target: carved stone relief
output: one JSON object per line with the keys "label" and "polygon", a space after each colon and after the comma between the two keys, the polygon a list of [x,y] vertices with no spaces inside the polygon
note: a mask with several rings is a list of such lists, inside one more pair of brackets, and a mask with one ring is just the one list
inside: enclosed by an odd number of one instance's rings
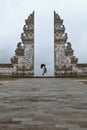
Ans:
{"label": "carved stone relief", "polygon": [[23,31],[25,32],[21,33],[21,38],[22,42],[19,42],[17,45],[17,49],[15,51],[15,55],[12,59],[11,57],[11,61],[14,67],[14,74],[25,75],[23,74],[27,75],[25,74],[30,75],[34,75],[34,12],[31,14],[30,15],[26,21],[25,19],[25,24],[23,28]]}
{"label": "carved stone relief", "polygon": [[71,43],[69,42],[67,42],[67,38],[68,38],[66,31],[65,33],[65,28],[63,24],[63,21],[58,14],[54,11],[54,51],[55,55],[54,53],[55,64],[54,62],[55,66],[55,75],[58,75],[60,73],[62,76],[62,72],[65,73],[72,73],[76,71],[74,70],[78,70],[74,68],[77,68],[76,65],[78,61],[78,59],[74,56],[73,55],[73,51],[71,45]]}

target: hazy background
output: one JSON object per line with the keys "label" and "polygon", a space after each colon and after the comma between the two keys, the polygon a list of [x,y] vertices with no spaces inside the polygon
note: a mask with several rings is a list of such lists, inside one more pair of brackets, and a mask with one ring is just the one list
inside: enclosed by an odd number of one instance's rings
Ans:
{"label": "hazy background", "polygon": [[10,58],[14,56],[14,52],[16,48],[17,44],[17,43],[21,41],[20,37],[22,32],[23,32],[23,27],[25,23],[25,19],[27,19],[29,15],[33,12],[34,9],[35,13],[35,61],[34,59],[35,73],[37,75],[41,75],[41,71],[40,66],[41,63],[45,63],[47,66],[48,71],[48,75],[53,75],[54,73],[54,28],[53,24],[54,20],[54,10],[57,12],[64,21],[64,24],[66,29],[65,31],[68,35],[68,41],[71,42],[72,46],[74,50],[74,55],[78,57],[79,59],[79,63],[87,63],[87,0],[0,0],[0,63],[10,63]]}

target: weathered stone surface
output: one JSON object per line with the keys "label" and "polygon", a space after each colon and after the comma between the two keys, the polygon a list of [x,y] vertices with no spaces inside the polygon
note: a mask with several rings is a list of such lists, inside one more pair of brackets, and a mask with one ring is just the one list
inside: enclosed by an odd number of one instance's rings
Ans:
{"label": "weathered stone surface", "polygon": [[12,59],[11,57],[11,62],[13,65],[13,70],[12,74],[15,75],[26,75],[26,76],[30,75],[34,75],[34,11],[28,18],[25,22],[25,24],[23,28],[24,31],[21,35],[22,44],[20,41],[17,45],[17,49],[15,51],[15,55]]}
{"label": "weathered stone surface", "polygon": [[22,79],[14,81],[11,82],[6,84],[0,85],[0,130],[86,130],[87,128],[87,85],[81,84],[77,81],[69,80],[71,79],[59,78],[29,78],[27,79]]}
{"label": "weathered stone surface", "polygon": [[55,75],[61,75],[65,74],[68,75],[66,74],[70,75],[76,73],[77,73],[78,69],[77,70],[77,65],[78,59],[73,55],[73,51],[71,45],[71,43],[69,42],[67,42],[67,37],[68,39],[67,33],[65,33],[65,28],[63,24],[63,21],[58,14],[54,11],[54,57],[55,61],[54,59],[55,68],[54,66],[55,71]]}
{"label": "weathered stone surface", "polygon": [[21,56],[25,55],[24,54],[24,48],[20,45],[23,43],[19,42],[17,45],[17,49],[15,50],[15,54]]}

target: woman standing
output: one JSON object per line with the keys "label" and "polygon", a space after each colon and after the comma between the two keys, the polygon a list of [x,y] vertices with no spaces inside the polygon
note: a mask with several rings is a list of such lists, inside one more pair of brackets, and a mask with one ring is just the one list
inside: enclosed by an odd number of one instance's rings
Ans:
{"label": "woman standing", "polygon": [[43,77],[46,72],[47,74],[47,69],[45,64],[41,64],[42,73]]}

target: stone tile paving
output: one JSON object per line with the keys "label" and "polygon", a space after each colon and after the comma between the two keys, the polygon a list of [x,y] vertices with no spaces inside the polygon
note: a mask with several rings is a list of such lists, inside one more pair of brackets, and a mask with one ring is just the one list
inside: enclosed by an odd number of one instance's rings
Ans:
{"label": "stone tile paving", "polygon": [[72,79],[60,78],[30,78],[26,79],[21,79],[2,85],[0,85],[0,130],[87,130],[87,85],[81,84],[77,81],[71,80]]}

